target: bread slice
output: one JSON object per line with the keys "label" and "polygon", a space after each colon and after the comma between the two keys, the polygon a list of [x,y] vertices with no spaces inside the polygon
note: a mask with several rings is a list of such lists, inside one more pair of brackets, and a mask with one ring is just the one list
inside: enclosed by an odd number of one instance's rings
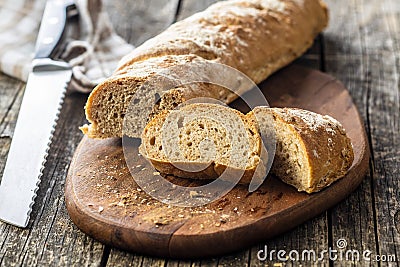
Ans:
{"label": "bread slice", "polygon": [[[242,72],[257,84],[277,70],[287,65],[307,50],[312,44],[316,35],[326,27],[328,21],[327,6],[320,0],[230,0],[216,3],[204,11],[176,23],[157,36],[147,41],[142,45],[138,47],[121,61],[118,68],[111,77],[98,85],[89,96],[86,106],[86,117],[90,124],[81,127],[82,132],[92,138],[121,137],[123,120],[133,96],[139,93],[141,86],[158,73],[175,66],[191,63],[206,64],[217,62],[229,66]],[[173,106],[177,106],[187,100],[198,96],[215,98],[228,104],[239,97],[232,92],[223,88],[216,89],[205,86],[194,90],[183,88],[174,89],[163,94],[159,107],[155,109],[156,113]],[[143,121],[149,118],[138,118]]]}
{"label": "bread slice", "polygon": [[[185,178],[198,179],[216,179],[227,166],[241,169],[245,173],[239,183],[250,183],[258,164],[260,164],[261,142],[260,131],[271,129],[271,125],[264,125],[272,122],[277,144],[275,156],[271,171],[283,181],[295,187],[300,191],[310,193],[319,191],[345,175],[352,163],[354,158],[351,142],[341,124],[330,116],[323,116],[309,111],[293,108],[276,108],[258,107],[246,115],[233,109],[212,104],[190,104],[179,110],[165,111],[155,116],[147,125],[142,136],[141,153],[148,158],[155,168],[163,173]],[[201,155],[198,148],[201,147],[201,142],[208,138],[214,141],[216,154]],[[247,141],[251,146],[243,146],[243,139],[230,142],[229,134],[236,136],[240,135],[239,126],[242,122],[245,127],[247,134]],[[245,148],[235,152],[233,160],[228,161],[226,156],[234,145]],[[178,149],[181,157],[170,157],[171,153],[164,153],[168,146]],[[178,145],[171,143],[172,135],[178,135]],[[209,119],[214,116],[212,120],[202,119],[206,113]],[[230,126],[224,128],[221,121]],[[199,166],[204,170],[200,172]],[[245,162],[245,167],[240,162]],[[267,120],[262,118],[273,118]]]}
{"label": "bread slice", "polygon": [[229,167],[234,171],[240,172],[243,181],[250,181],[258,165],[261,145],[261,140],[254,122],[239,111],[217,104],[200,104],[187,105],[178,110],[164,111],[155,116],[147,125],[142,136],[142,143],[140,149],[141,154],[148,158],[158,171],[180,177],[198,179],[216,179]]}
{"label": "bread slice", "polygon": [[273,116],[276,138],[276,152],[271,171],[283,181],[295,187],[300,191],[304,191],[310,193],[319,191],[345,175],[352,164],[354,158],[352,146],[351,142],[341,124],[336,120],[330,116],[326,115],[325,116],[305,110],[294,108],[273,108],[257,107],[247,115],[257,114],[257,117]]}

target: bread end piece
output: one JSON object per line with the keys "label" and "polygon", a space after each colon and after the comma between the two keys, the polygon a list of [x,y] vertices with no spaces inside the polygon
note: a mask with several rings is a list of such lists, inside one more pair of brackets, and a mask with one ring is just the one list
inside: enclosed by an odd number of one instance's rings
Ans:
{"label": "bread end piece", "polygon": [[345,175],[352,164],[354,156],[351,142],[341,124],[333,118],[327,115],[324,116],[310,111],[293,108],[257,108],[253,111],[273,115],[276,133],[277,145],[274,161],[271,172],[277,176],[283,181],[297,188],[298,191],[304,191],[308,193],[317,192],[328,186]]}

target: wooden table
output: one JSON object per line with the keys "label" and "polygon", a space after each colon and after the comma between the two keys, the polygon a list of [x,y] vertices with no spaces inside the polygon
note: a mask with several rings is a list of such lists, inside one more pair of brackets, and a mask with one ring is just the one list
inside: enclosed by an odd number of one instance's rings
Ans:
{"label": "wooden table", "polygon": [[[326,256],[321,262],[288,262],[287,265],[304,266],[400,266],[400,130],[399,101],[400,79],[400,0],[327,0],[330,11],[330,27],[317,38],[314,45],[297,63],[324,71],[338,78],[347,86],[364,119],[372,153],[369,174],[358,189],[339,205],[285,234],[233,255],[210,259],[191,261],[182,261],[154,258],[125,252],[105,246],[81,232],[70,220],[65,207],[64,196],[64,183],[69,164],[75,149],[82,137],[78,127],[85,122],[83,108],[87,95],[69,93],[65,99],[32,215],[29,229],[23,230],[0,222],[0,266],[24,265],[57,266],[267,266],[282,266],[286,263],[276,260],[259,261],[256,253],[266,245],[269,250],[296,250],[300,252],[312,249],[318,252],[336,247],[338,239],[346,239],[348,249],[361,251],[370,250],[373,256],[380,255],[388,260],[398,259],[391,262],[330,260]],[[107,0],[106,4],[117,32],[134,45],[138,45],[161,31],[175,21],[186,17],[210,5],[215,0],[152,0],[118,1]],[[4,167],[24,89],[25,83],[0,74],[0,176]]]}

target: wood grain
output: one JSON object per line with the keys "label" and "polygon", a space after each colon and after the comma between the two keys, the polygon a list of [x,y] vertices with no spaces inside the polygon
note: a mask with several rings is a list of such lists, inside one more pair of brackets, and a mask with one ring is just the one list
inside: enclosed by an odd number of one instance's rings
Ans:
{"label": "wood grain", "polygon": [[[352,10],[357,10],[357,2],[350,2],[346,7],[335,4],[331,1],[332,9],[337,15],[339,23],[331,23],[327,30],[324,42],[326,71],[336,76],[346,84],[358,107],[366,124],[367,112],[366,100],[368,95],[365,89],[365,84],[363,80],[365,72],[365,66],[362,60],[362,51],[360,43],[361,37],[357,23],[358,12],[348,12],[349,8]],[[330,212],[330,246],[335,247],[337,240],[343,238],[347,241],[349,249],[354,249],[361,251],[368,249],[372,251],[373,255],[377,253],[376,246],[376,237],[374,231],[375,224],[369,223],[365,223],[374,221],[373,207],[371,185],[371,177],[369,174],[359,188],[345,201],[341,203]],[[357,262],[351,260],[346,262],[358,266],[361,264],[365,266],[375,266],[376,263],[369,263],[365,261]],[[343,216],[350,213],[355,209],[358,211],[350,216]],[[341,40],[339,48],[337,40]],[[342,31],[343,27],[346,27],[346,31]]]}
{"label": "wood grain", "polygon": [[[225,196],[210,204],[195,208],[181,208],[166,205],[153,199],[137,186],[126,165],[120,139],[95,140],[84,137],[77,150],[71,165],[66,184],[66,204],[71,218],[80,229],[97,239],[107,244],[135,252],[164,257],[181,258],[201,258],[219,255],[242,249],[288,230],[332,206],[345,197],[360,184],[368,167],[368,149],[363,124],[359,119],[358,112],[345,88],[332,77],[313,70],[293,65],[282,70],[260,85],[272,107],[297,107],[332,116],[341,121],[352,141],[355,154],[354,164],[345,177],[319,193],[309,195],[297,192],[294,188],[284,184],[274,177],[269,177],[262,187],[250,195],[246,186],[237,186]],[[244,103],[237,101],[231,105],[243,111]],[[145,159],[138,158],[136,168],[143,168]],[[191,185],[200,185],[204,182],[190,181]],[[170,178],[175,182],[182,183],[182,179]],[[227,220],[220,219],[227,215]]]}
{"label": "wood grain", "polygon": [[359,12],[358,22],[362,25],[361,31],[370,33],[361,39],[361,44],[365,69],[365,81],[368,97],[367,107],[369,128],[373,153],[372,161],[373,173],[372,190],[375,199],[374,206],[376,221],[377,250],[379,255],[395,255],[398,262],[400,258],[400,232],[398,231],[400,223],[395,216],[400,209],[400,182],[399,178],[400,162],[400,129],[399,125],[400,121],[399,88],[400,82],[399,78],[400,68],[399,23],[393,23],[394,18],[399,19],[400,3],[396,1],[386,1],[379,5],[371,1],[361,1],[358,6]]}
{"label": "wood grain", "polygon": [[[338,205],[331,213],[332,244],[340,238],[345,238],[349,244],[348,248],[360,250],[371,250],[374,255],[394,255],[399,261],[399,233],[395,226],[400,224],[394,217],[399,208],[400,194],[398,190],[399,183],[393,170],[400,169],[394,158],[399,155],[399,84],[399,47],[398,32],[400,3],[396,1],[351,1],[346,5],[340,5],[335,1],[327,1],[331,8],[331,12],[337,15],[337,23],[331,23],[325,34],[325,53],[326,71],[344,82],[355,100],[365,122],[371,145],[372,156],[370,166],[370,174],[360,187],[350,198]],[[356,262],[348,261],[357,266],[376,266],[377,262]],[[393,262],[380,262],[380,266],[391,266]],[[355,210],[359,210],[351,216],[344,216]]]}
{"label": "wood grain", "polygon": [[[0,222],[0,265],[4,266],[23,265],[27,266],[52,264],[59,265],[81,266],[100,263],[104,246],[78,231],[75,225],[71,223],[65,209],[63,193],[64,178],[71,158],[80,135],[76,127],[83,122],[82,110],[85,100],[79,95],[68,94],[62,109],[60,120],[56,129],[54,140],[52,144],[35,205],[34,205],[28,229],[24,230]],[[3,168],[6,156],[3,149],[8,149],[11,139],[24,89],[24,84],[8,77],[1,75],[0,84],[2,88],[1,106],[4,116],[0,125],[0,141],[3,145],[1,150],[2,156],[0,162]]]}

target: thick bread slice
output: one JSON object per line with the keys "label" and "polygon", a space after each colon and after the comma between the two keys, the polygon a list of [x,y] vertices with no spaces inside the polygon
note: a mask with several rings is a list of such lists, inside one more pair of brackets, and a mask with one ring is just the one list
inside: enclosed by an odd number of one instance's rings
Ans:
{"label": "thick bread slice", "polygon": [[260,137],[254,123],[239,111],[216,104],[190,104],[178,110],[164,111],[155,116],[147,125],[142,136],[141,154],[148,158],[158,171],[180,177],[200,179],[214,179],[219,177],[228,166],[235,170],[241,171],[242,180],[250,181],[258,164],[261,145]]}
{"label": "thick bread slice", "polygon": [[[226,141],[222,136],[228,133],[219,123],[206,124],[203,120],[195,116],[202,114],[201,110],[206,109],[211,114],[220,114],[221,120],[234,125],[231,121],[233,117],[238,116],[242,119],[247,128],[248,135],[251,145],[248,153],[249,157],[246,162],[245,174],[239,183],[249,183],[260,160],[260,148],[261,140],[258,129],[268,129],[269,125],[261,125],[273,120],[277,144],[276,153],[271,171],[285,182],[295,187],[300,191],[310,193],[319,191],[345,175],[352,163],[354,157],[351,142],[341,124],[330,116],[323,116],[309,111],[293,108],[277,108],[257,107],[245,116],[236,110],[208,104],[192,104],[185,106],[182,110],[165,111],[157,115],[149,122],[144,131],[142,138],[141,153],[150,160],[154,167],[162,173],[170,174],[180,177],[196,179],[215,179],[222,173],[215,166],[226,166],[226,161],[222,155],[235,145]],[[174,164],[164,153],[162,143],[168,144],[168,140],[164,140],[163,131],[171,131],[170,124],[163,126],[167,117],[172,114],[178,124],[180,118],[189,121],[195,119],[190,123],[181,127],[179,137],[179,149],[185,156],[184,167],[189,171],[191,167],[196,168],[199,163],[203,163],[203,168],[209,161],[199,159],[198,148],[201,141],[208,137],[220,140],[217,144],[217,151],[216,164],[202,171],[196,172],[181,170],[181,165]],[[238,168],[238,161],[230,165]],[[239,154],[237,160],[246,160]],[[262,120],[267,117],[274,119],[268,120]],[[191,130],[188,136],[186,130]],[[200,124],[207,125],[199,128]],[[217,129],[218,133],[213,132]],[[189,112],[190,116],[186,117]]]}
{"label": "thick bread slice", "polygon": [[308,193],[319,191],[345,175],[352,164],[354,158],[352,146],[351,142],[341,124],[336,120],[330,116],[317,114],[309,111],[295,108],[274,108],[256,107],[248,116],[254,113],[261,117],[266,116],[273,116],[277,144],[275,156],[271,171],[283,181],[295,187],[300,191],[305,191]]}
{"label": "thick bread slice", "polygon": [[[86,125],[81,128],[84,133],[93,138],[121,137],[121,125],[130,101],[141,85],[156,73],[177,65],[196,61],[204,63],[215,62],[225,64],[241,71],[256,83],[260,82],[277,70],[293,61],[309,48],[317,34],[325,28],[328,20],[327,9],[324,3],[320,0],[232,0],[216,3],[204,11],[176,23],[159,35],[147,41],[123,59],[113,76],[97,86],[91,94],[86,104],[86,116],[91,125]],[[217,89],[206,86],[197,90],[182,88],[165,93],[162,97],[160,108],[156,107],[157,112],[182,103],[186,100],[200,96],[213,97],[228,103],[237,98],[236,94],[221,88]]]}

